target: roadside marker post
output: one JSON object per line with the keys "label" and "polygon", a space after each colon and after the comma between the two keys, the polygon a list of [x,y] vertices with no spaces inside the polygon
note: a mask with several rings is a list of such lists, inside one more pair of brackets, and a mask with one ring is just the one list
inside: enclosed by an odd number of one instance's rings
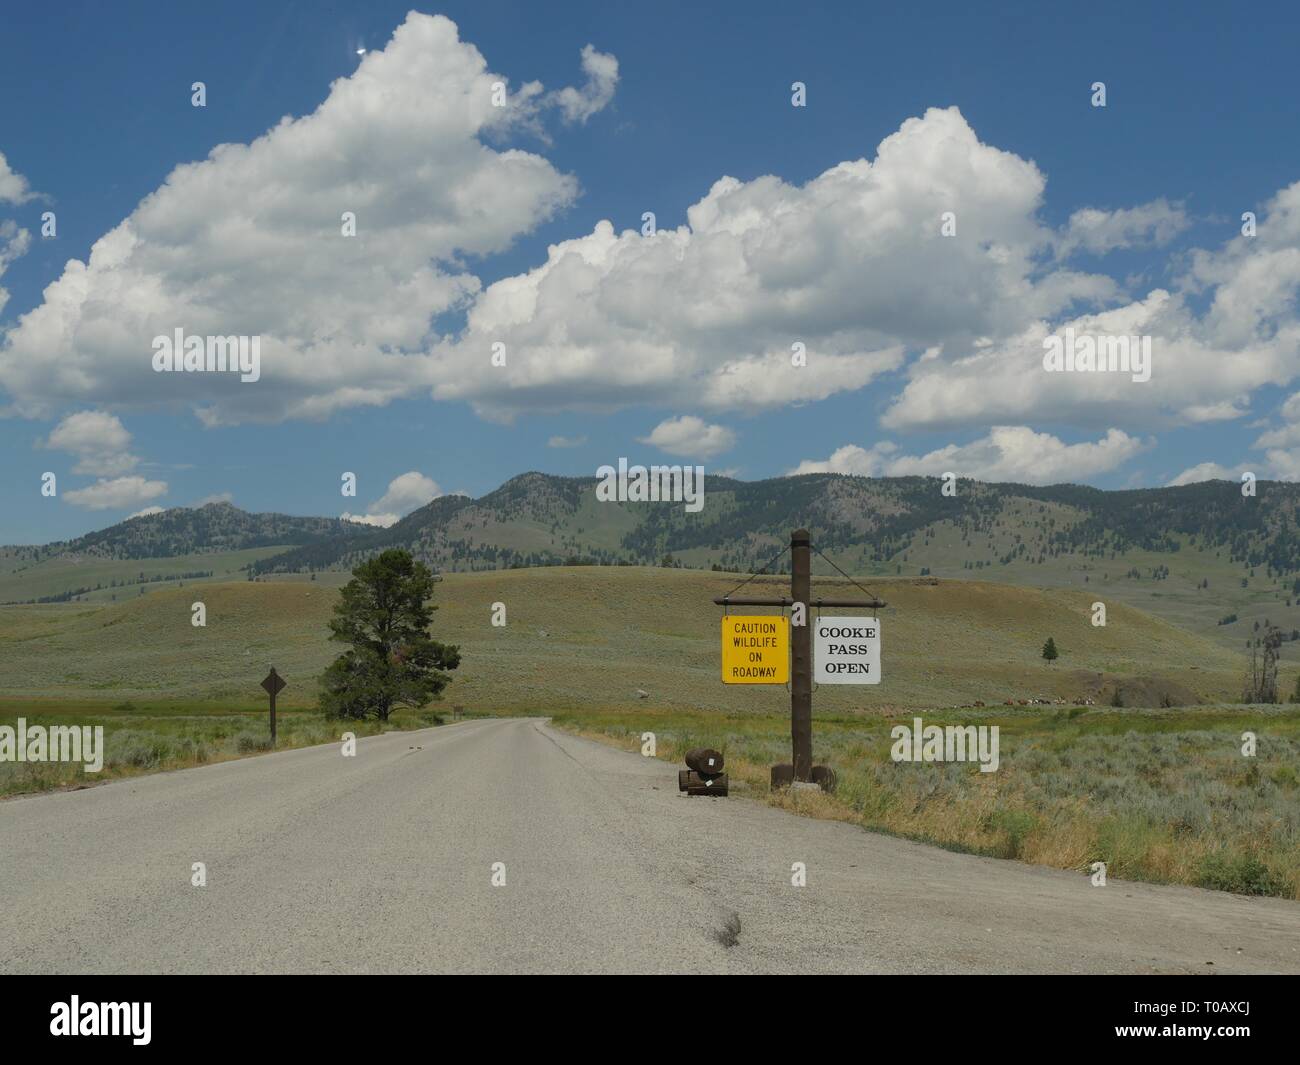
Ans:
{"label": "roadside marker post", "polygon": [[276,697],[286,686],[286,682],[279,676],[274,667],[271,667],[268,675],[260,685],[268,692],[269,699],[270,730],[272,745],[274,746],[277,734],[276,721]]}
{"label": "roadside marker post", "polygon": [[[791,594],[790,598],[718,597],[712,602],[725,608],[747,606],[802,607],[803,623],[790,625],[791,667],[790,671],[792,764],[781,764],[771,767],[771,786],[773,790],[797,783],[815,785],[826,791],[834,790],[835,776],[829,767],[812,765],[812,699],[813,665],[812,626],[808,613],[811,608],[824,606],[878,609],[888,605],[877,598],[859,600],[832,598],[811,599],[811,536],[807,529],[797,529],[791,533]],[[871,678],[860,683],[878,683],[879,668]],[[723,677],[725,683],[743,681],[727,681],[725,667]]]}

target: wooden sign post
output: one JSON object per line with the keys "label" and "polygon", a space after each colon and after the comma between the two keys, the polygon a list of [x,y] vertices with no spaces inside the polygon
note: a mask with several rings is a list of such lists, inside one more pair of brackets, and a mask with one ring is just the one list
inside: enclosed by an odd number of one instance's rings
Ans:
{"label": "wooden sign post", "polygon": [[812,745],[812,690],[813,668],[811,619],[807,616],[812,606],[851,607],[878,609],[887,604],[875,598],[866,600],[834,599],[811,599],[811,538],[808,529],[798,529],[791,533],[791,598],[716,597],[713,603],[724,606],[772,606],[801,608],[802,625],[797,617],[790,627],[791,665],[790,677],[791,699],[791,730],[793,763],[772,766],[771,785],[773,789],[789,786],[793,782],[814,783],[828,791],[834,788],[834,775],[827,766],[813,766]]}
{"label": "wooden sign post", "polygon": [[267,692],[269,696],[270,729],[272,745],[274,746],[277,732],[276,723],[276,697],[286,686],[286,682],[277,673],[274,667],[271,667],[270,672],[261,685]]}

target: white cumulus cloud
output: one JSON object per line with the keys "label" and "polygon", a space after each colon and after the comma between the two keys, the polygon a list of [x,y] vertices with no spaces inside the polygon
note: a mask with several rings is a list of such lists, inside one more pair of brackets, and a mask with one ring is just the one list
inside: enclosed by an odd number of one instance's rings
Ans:
{"label": "white cumulus cloud", "polygon": [[608,106],[614,97],[619,77],[619,64],[615,56],[597,51],[591,44],[587,44],[581,51],[581,66],[587,77],[587,83],[581,88],[566,87],[552,94],[552,102],[561,109],[566,121],[585,124],[590,117]]}
{"label": "white cumulus cloud", "polygon": [[383,527],[389,527],[411,512],[443,494],[436,482],[418,471],[409,471],[391,480],[383,496],[372,503],[364,514],[342,513],[341,519]]}
{"label": "white cumulus cloud", "polygon": [[[578,184],[536,153],[487,146],[537,116],[536,90],[511,95],[510,107],[493,107],[495,75],[449,19],[412,12],[383,49],[367,53],[351,76],[335,80],[325,101],[307,117],[285,119],[250,144],[221,144],[202,161],[180,165],[125,220],[94,243],[87,261],[73,260],[0,345],[0,382],[24,415],[91,398],[107,406],[195,406],[208,424],[323,416],[344,407],[380,404],[428,385],[435,368],[425,350],[434,317],[464,306],[481,287],[462,259],[498,253],[574,198]],[[181,328],[189,335],[260,335],[263,373],[256,384],[242,383],[231,373],[153,373],[151,339]],[[592,52],[583,59],[600,95],[611,58]],[[343,212],[356,215],[356,236],[342,236]]]}
{"label": "white cumulus cloud", "polygon": [[983,481],[1040,484],[1075,482],[1115,469],[1139,453],[1146,445],[1140,440],[1114,428],[1098,441],[1068,444],[1052,434],[1037,432],[1026,426],[995,426],[986,436],[966,444],[945,446],[923,455],[903,455],[893,442],[883,441],[867,449],[851,444],[836,450],[827,460],[804,460],[790,474],[830,472],[868,476],[938,476],[946,472]]}
{"label": "white cumulus cloud", "polygon": [[165,482],[147,479],[137,475],[109,479],[102,479],[85,488],[70,490],[64,493],[64,499],[72,504],[94,510],[119,509],[134,507],[165,494],[168,488]]}
{"label": "white cumulus cloud", "polygon": [[1237,475],[1220,464],[1207,461],[1185,469],[1179,474],[1168,482],[1167,487],[1179,486],[1213,480],[1237,480]]}
{"label": "white cumulus cloud", "polygon": [[130,453],[131,436],[117,416],[99,410],[86,410],[67,415],[52,430],[45,442],[45,447],[70,453],[77,457],[77,461],[73,468],[74,473],[109,477],[129,473],[138,464],[138,459]]}
{"label": "white cumulus cloud", "polygon": [[1080,249],[1093,254],[1102,254],[1117,249],[1164,245],[1188,227],[1189,221],[1181,205],[1174,205],[1162,198],[1133,208],[1110,210],[1084,208],[1074,212],[1056,244],[1057,256],[1063,257]]}
{"label": "white cumulus cloud", "polygon": [[[608,409],[635,403],[687,406],[707,410],[758,410],[812,401],[859,388],[903,365],[908,349],[968,348],[981,338],[1011,338],[1037,318],[1073,304],[1113,297],[1116,287],[1111,279],[1040,264],[1055,236],[1036,219],[1046,180],[1033,163],[980,142],[959,111],[953,107],[908,120],[876,149],[875,157],[841,162],[800,187],[770,175],[746,182],[723,176],[687,212],[686,223],[648,236],[601,221],[590,233],[550,246],[545,264],[490,285],[473,303],[463,335],[436,344],[435,398],[468,400],[488,416],[505,417],[524,409]],[[494,342],[506,343],[510,361],[502,368],[484,358]],[[958,237],[941,236],[940,215],[957,213]]]}
{"label": "white cumulus cloud", "polygon": [[[29,250],[31,242],[30,232],[8,219],[2,219],[0,223],[0,278],[4,275],[11,264]],[[9,298],[9,292],[0,285],[0,311],[3,310]]]}
{"label": "white cumulus cloud", "polygon": [[707,423],[699,417],[687,415],[665,420],[656,426],[649,435],[638,440],[670,454],[704,460],[732,449],[736,441],[735,431],[723,426]]}
{"label": "white cumulus cloud", "polygon": [[20,205],[34,198],[36,194],[32,192],[26,178],[12,169],[4,153],[0,151],[0,203]]}
{"label": "white cumulus cloud", "polygon": [[[1081,426],[1115,425],[1140,430],[1155,425],[1185,425],[1238,418],[1249,412],[1252,393],[1267,385],[1284,386],[1300,375],[1300,319],[1297,315],[1297,295],[1300,291],[1300,181],[1282,190],[1264,206],[1256,237],[1235,236],[1215,251],[1197,250],[1188,255],[1189,268],[1167,289],[1157,288],[1140,297],[1094,313],[1036,319],[1015,335],[967,349],[950,349],[937,358],[919,360],[910,369],[908,382],[881,419],[884,426],[898,430],[987,424],[1007,420],[1031,409],[1038,419]],[[1044,338],[1069,326],[1078,334],[1151,337],[1151,379],[1140,383],[1124,372],[1047,372],[1043,367]]]}

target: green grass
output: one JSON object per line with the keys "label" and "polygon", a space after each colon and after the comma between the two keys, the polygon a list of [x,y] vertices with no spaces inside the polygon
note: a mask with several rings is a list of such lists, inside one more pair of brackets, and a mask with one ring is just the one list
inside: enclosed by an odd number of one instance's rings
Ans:
{"label": "green grass", "polygon": [[[165,589],[176,589],[182,583],[187,587],[214,582],[242,579],[242,569],[251,563],[283,552],[287,548],[281,546],[222,552],[199,553],[161,558],[120,560],[70,554],[51,557],[34,564],[22,561],[0,549],[0,604],[25,602],[53,596],[83,588],[91,589],[81,596],[81,601],[99,603],[122,602]],[[211,578],[181,578],[180,573],[212,572]]]}
{"label": "green grass", "polygon": [[[634,567],[555,567],[448,575],[437,587],[436,636],[461,645],[464,659],[453,688],[455,701],[479,710],[533,712],[638,704],[637,690],[647,691],[651,706],[779,713],[787,699],[784,687],[722,685],[719,676],[719,609],[710,602],[739,583],[734,575]],[[884,683],[876,687],[832,686],[817,692],[817,705],[829,711],[874,713],[892,709],[1040,698],[1101,702],[1119,682],[1130,705],[1158,705],[1164,693],[1177,704],[1235,698],[1244,662],[1240,655],[1116,602],[1103,629],[1090,625],[1091,595],[1076,590],[1019,588],[988,582],[902,579],[872,583],[890,605],[881,615]],[[257,686],[271,664],[289,681],[284,706],[314,707],[317,677],[340,648],[325,639],[338,580],[218,583],[160,591],[128,602],[0,608],[0,712],[46,699],[119,702],[124,699],[229,705],[256,703],[262,696]],[[789,584],[760,577],[746,591],[781,594]],[[818,580],[815,593],[857,593],[843,581]],[[198,599],[207,605],[207,628],[191,626],[191,604]],[[494,602],[506,603],[508,625],[497,629],[489,623]],[[1050,634],[1062,655],[1050,666],[1039,655]]]}
{"label": "green grass", "polygon": [[[886,563],[869,562],[869,546],[831,554],[838,564],[851,573],[917,575],[924,567],[937,577],[978,580],[1052,589],[1075,589],[1111,606],[1117,602],[1147,612],[1236,653],[1243,651],[1256,622],[1272,621],[1286,633],[1300,628],[1300,598],[1290,594],[1294,578],[1268,577],[1265,567],[1254,569],[1228,559],[1226,549],[1206,549],[1192,545],[1190,537],[1176,537],[1182,548],[1175,552],[1154,552],[1136,549],[1103,560],[1070,553],[1046,557],[1042,564],[1019,558],[1005,565],[1000,559],[1017,546],[1016,534],[1030,533],[1027,542],[1034,542],[1030,522],[1043,518],[1055,518],[1061,528],[1073,521],[1073,508],[1047,503],[1045,516],[1037,514],[1037,505],[1008,505],[999,529],[963,544],[959,531],[951,522],[936,523],[918,531],[911,544]],[[1283,662],[1300,666],[1299,641],[1282,644]],[[1151,571],[1165,565],[1170,575],[1160,580],[1151,579]],[[1236,613],[1238,622],[1219,626],[1220,619]],[[966,562],[984,561],[982,569],[965,569]],[[1140,577],[1128,575],[1136,567]]]}
{"label": "green grass", "polygon": [[[1053,711],[934,711],[921,714],[925,724],[965,723],[1000,726],[1000,769],[986,775],[970,764],[905,764],[890,760],[890,727],[911,717],[869,719],[818,714],[814,726],[815,761],[835,769],[839,786],[833,796],[769,792],[769,766],[790,760],[789,718],[654,709],[556,714],[555,724],[632,751],[641,749],[643,732],[655,732],[658,757],[678,764],[688,748],[706,746],[723,751],[733,790],[780,806],[958,850],[1087,872],[1095,861],[1107,862],[1108,876],[1300,899],[1300,783],[1293,768],[1300,763],[1300,710],[1216,707],[1199,710],[1124,710],[1071,708]],[[1258,735],[1258,753],[1253,759],[1241,755],[1241,733],[1248,730]]]}
{"label": "green grass", "polygon": [[[238,712],[176,706],[144,709],[128,703],[90,713],[76,703],[63,706],[48,706],[39,713],[24,713],[28,727],[75,724],[104,727],[104,766],[98,773],[87,772],[81,764],[0,762],[0,796],[88,786],[142,773],[191,767],[271,751],[267,709]],[[394,730],[426,727],[442,723],[448,709],[436,703],[422,711],[397,710],[387,723],[331,720],[310,711],[277,712],[277,750],[339,742],[345,731],[361,737]]]}

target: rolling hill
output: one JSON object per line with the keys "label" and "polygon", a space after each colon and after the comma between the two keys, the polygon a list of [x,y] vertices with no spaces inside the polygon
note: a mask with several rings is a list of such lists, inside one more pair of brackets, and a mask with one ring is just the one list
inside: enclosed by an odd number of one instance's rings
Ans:
{"label": "rolling hill", "polygon": [[[437,589],[434,634],[461,646],[464,660],[448,699],[478,712],[604,709],[635,706],[782,713],[789,708],[785,686],[739,687],[720,684],[718,647],[720,610],[710,600],[734,588],[736,577],[697,571],[632,567],[547,567],[446,576]],[[890,603],[881,615],[884,681],[879,687],[821,687],[815,701],[819,712],[858,712],[1027,700],[1107,701],[1118,684],[1128,705],[1186,704],[1235,698],[1243,657],[1132,608],[1116,605],[1103,629],[1090,625],[1090,596],[1074,590],[1015,588],[983,581],[894,578],[877,581],[876,590]],[[340,648],[327,640],[327,623],[343,574],[322,578],[208,584],[201,589],[165,589],[127,602],[11,607],[0,610],[0,702],[13,706],[56,702],[221,702],[234,706],[264,705],[258,683],[272,664],[289,680],[285,706],[314,704],[316,678]],[[191,604],[198,597],[207,605],[207,628],[190,626]],[[1050,666],[1039,655],[1046,636],[1054,637],[1062,657]],[[492,604],[505,603],[508,625],[491,626]],[[846,582],[820,581],[822,592],[852,592]],[[749,585],[776,593],[778,579],[760,578]]]}
{"label": "rolling hill", "polygon": [[[245,513],[225,503],[138,517],[76,540],[42,546],[0,548],[0,603],[55,601],[111,602],[185,584],[343,571],[375,551],[399,545],[446,573],[571,564],[656,565],[749,572],[779,556],[793,527],[808,526],[825,558],[814,556],[814,572],[831,576],[835,565],[863,579],[890,576],[960,577],[1042,588],[1073,588],[1104,602],[1131,605],[1238,652],[1269,622],[1285,634],[1284,660],[1300,658],[1300,485],[1261,481],[1250,498],[1232,481],[1113,493],[1069,484],[1044,487],[959,481],[955,497],[944,496],[934,478],[867,478],[822,473],[752,482],[709,476],[704,510],[693,515],[678,504],[599,503],[594,494],[595,478],[564,478],[534,472],[518,476],[482,498],[442,496],[386,529],[332,519]],[[773,571],[783,570],[789,561],[777,558]]]}
{"label": "rolling hill", "polygon": [[439,498],[391,527],[359,536],[324,537],[258,565],[258,573],[346,564],[355,554],[389,546],[404,546],[443,569],[497,568],[581,559],[595,562],[656,563],[667,553],[689,566],[746,571],[770,558],[796,526],[812,529],[820,548],[860,572],[885,572],[904,563],[923,567],[929,558],[970,569],[1043,565],[1064,555],[1097,562],[1134,553],[1173,555],[1187,548],[1211,550],[1235,564],[1277,575],[1300,574],[1300,485],[1263,481],[1256,497],[1243,497],[1237,484],[1220,481],[1170,488],[1109,492],[1071,484],[1044,487],[959,480],[956,496],[943,496],[937,478],[864,478],[828,473],[745,482],[719,477],[706,478],[706,506],[697,514],[675,504],[601,503],[595,499],[596,478],[565,478],[528,472],[478,500],[460,496]]}

